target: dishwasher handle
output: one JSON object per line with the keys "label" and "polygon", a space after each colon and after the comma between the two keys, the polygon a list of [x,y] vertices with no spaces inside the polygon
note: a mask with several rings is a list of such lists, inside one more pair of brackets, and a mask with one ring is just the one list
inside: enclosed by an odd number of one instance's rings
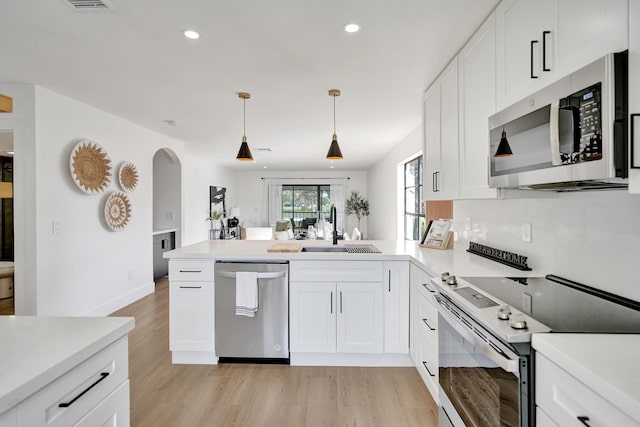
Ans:
{"label": "dishwasher handle", "polygon": [[[285,277],[286,273],[284,272],[261,272],[257,273],[257,279],[274,279],[278,278]],[[236,273],[234,272],[226,272],[222,271],[224,272],[220,272],[216,273],[221,277],[226,278],[236,279]]]}

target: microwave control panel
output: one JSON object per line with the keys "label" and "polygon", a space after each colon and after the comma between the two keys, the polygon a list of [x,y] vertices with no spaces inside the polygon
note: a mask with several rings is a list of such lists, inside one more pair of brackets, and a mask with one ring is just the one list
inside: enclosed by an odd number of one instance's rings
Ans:
{"label": "microwave control panel", "polygon": [[576,109],[577,113],[578,123],[575,123],[576,135],[576,139],[575,150],[572,156],[571,163],[597,160],[602,158],[602,137],[601,114],[601,82],[577,92],[565,99],[563,104],[567,105],[572,109]]}

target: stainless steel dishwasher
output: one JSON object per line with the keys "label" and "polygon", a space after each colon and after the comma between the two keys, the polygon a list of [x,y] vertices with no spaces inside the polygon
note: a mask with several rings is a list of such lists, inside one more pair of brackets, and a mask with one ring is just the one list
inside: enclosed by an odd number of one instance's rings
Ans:
{"label": "stainless steel dishwasher", "polygon": [[[238,361],[265,363],[289,363],[289,318],[288,311],[289,301],[288,262],[277,263],[215,262],[215,347],[220,363]],[[253,318],[236,315],[236,272],[257,272],[258,308]]]}

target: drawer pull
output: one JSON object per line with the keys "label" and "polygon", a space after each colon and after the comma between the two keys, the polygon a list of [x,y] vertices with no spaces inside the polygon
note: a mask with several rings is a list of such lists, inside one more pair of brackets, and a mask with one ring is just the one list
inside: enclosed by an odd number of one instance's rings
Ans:
{"label": "drawer pull", "polygon": [[427,283],[423,283],[422,286],[431,293],[435,293],[436,291],[430,288]]}
{"label": "drawer pull", "polygon": [[422,320],[425,324],[431,331],[435,331],[437,329],[433,327],[428,323],[428,319],[424,318]]}
{"label": "drawer pull", "polygon": [[179,272],[182,273],[200,273],[203,271],[200,269],[197,270],[193,269],[186,270],[184,269],[180,269]]}
{"label": "drawer pull", "polygon": [[577,416],[577,419],[583,424],[588,427],[590,427],[589,421],[589,417],[585,416]]}
{"label": "drawer pull", "polygon": [[101,373],[100,374],[100,378],[83,391],[70,401],[61,403],[58,406],[61,408],[65,408],[70,406],[76,401],[90,390],[101,382],[109,376],[109,372],[103,372]]}
{"label": "drawer pull", "polygon": [[203,287],[201,286],[180,286],[180,289],[200,289]]}
{"label": "drawer pull", "polygon": [[435,377],[435,374],[434,374],[430,371],[428,367],[427,362],[424,361],[422,362],[429,375],[432,377]]}

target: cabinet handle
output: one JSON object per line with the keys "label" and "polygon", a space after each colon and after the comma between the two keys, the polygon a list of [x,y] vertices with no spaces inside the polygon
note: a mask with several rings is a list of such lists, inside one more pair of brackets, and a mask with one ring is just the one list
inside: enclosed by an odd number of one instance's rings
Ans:
{"label": "cabinet handle", "polygon": [[110,375],[109,374],[108,372],[103,372],[101,373],[100,374],[100,378],[88,387],[74,398],[71,401],[67,402],[60,403],[58,406],[61,408],[65,408],[70,406],[81,397],[98,384]]}
{"label": "cabinet handle", "polygon": [[389,270],[388,275],[388,292],[391,292],[391,270]]}
{"label": "cabinet handle", "polygon": [[530,49],[530,78],[532,79],[536,79],[539,77],[535,75],[534,74],[534,45],[538,43],[538,41],[536,40],[531,40]]}
{"label": "cabinet handle", "polygon": [[640,169],[640,164],[635,164],[635,152],[634,148],[635,144],[634,140],[635,132],[635,118],[640,116],[640,114],[630,114],[630,146],[631,168],[636,169]]}
{"label": "cabinet handle", "polygon": [[330,314],[334,313],[333,312],[333,293],[331,290],[330,295]]}
{"label": "cabinet handle", "polygon": [[437,329],[433,327],[428,323],[428,319],[424,318],[422,320],[425,324],[431,331],[435,331]]}
{"label": "cabinet handle", "polygon": [[440,172],[438,170],[436,173],[436,191],[439,192],[440,190],[439,180],[439,176]]}
{"label": "cabinet handle", "polygon": [[422,363],[425,368],[430,376],[433,377],[435,377],[435,374],[434,374],[430,371],[428,367],[427,362],[423,361]]}
{"label": "cabinet handle", "polygon": [[547,67],[546,62],[546,46],[547,36],[552,32],[544,30],[546,31],[543,31],[542,43],[543,57],[543,68],[542,70],[546,72],[551,71],[551,69]]}
{"label": "cabinet handle", "polygon": [[437,191],[436,184],[436,177],[435,179],[436,172],[433,172],[432,175],[432,192],[436,192]]}
{"label": "cabinet handle", "polygon": [[200,289],[203,287],[201,286],[180,286],[180,289]]}
{"label": "cabinet handle", "polygon": [[590,422],[589,417],[585,416],[577,416],[577,419],[583,424],[588,427],[590,427],[589,420]]}
{"label": "cabinet handle", "polygon": [[340,312],[342,315],[343,311],[342,296],[342,290],[340,293]]}
{"label": "cabinet handle", "polygon": [[421,285],[431,293],[435,293],[436,291],[430,288],[427,283],[424,283]]}
{"label": "cabinet handle", "polygon": [[180,269],[179,272],[182,273],[200,273],[202,272],[201,268],[200,270],[186,270]]}

